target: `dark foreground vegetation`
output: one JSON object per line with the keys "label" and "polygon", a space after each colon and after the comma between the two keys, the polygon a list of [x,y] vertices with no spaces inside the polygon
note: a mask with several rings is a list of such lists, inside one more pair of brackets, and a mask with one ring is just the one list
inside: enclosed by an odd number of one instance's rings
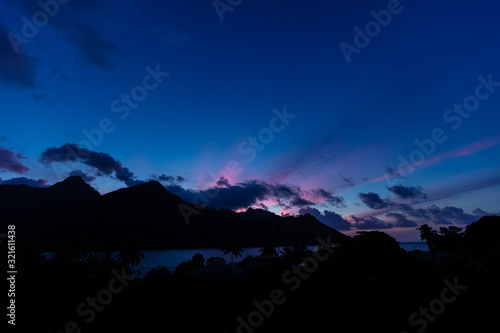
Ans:
{"label": "dark foreground vegetation", "polygon": [[[498,325],[500,290],[500,217],[485,217],[463,229],[451,227],[436,231],[424,225],[419,230],[431,249],[428,253],[417,251],[407,252],[399,247],[394,238],[382,232],[360,232],[357,236],[343,240],[339,246],[330,248],[325,238],[314,253],[301,246],[287,246],[276,249],[270,244],[262,244],[261,257],[247,258],[238,264],[225,263],[223,258],[204,258],[198,254],[172,271],[161,266],[140,277],[134,268],[143,258],[133,239],[115,256],[108,252],[81,251],[81,246],[57,252],[49,261],[37,250],[18,249],[17,264],[19,272],[16,284],[16,328],[24,332],[313,332],[485,332]],[[234,244],[225,251],[239,254],[238,246]]]}

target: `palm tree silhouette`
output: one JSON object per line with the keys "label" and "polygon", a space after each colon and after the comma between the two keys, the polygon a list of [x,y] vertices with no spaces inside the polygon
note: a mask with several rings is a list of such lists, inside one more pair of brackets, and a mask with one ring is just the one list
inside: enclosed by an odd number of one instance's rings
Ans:
{"label": "palm tree silhouette", "polygon": [[121,263],[127,267],[131,268],[140,264],[144,258],[144,254],[139,250],[139,242],[135,234],[126,241],[123,247],[119,250],[118,259]]}
{"label": "palm tree silhouette", "polygon": [[281,228],[279,224],[276,224],[272,234],[272,238],[274,243],[278,244],[278,255],[280,252],[281,247],[280,244],[282,243],[286,243],[286,238],[284,233]]}
{"label": "palm tree silhouette", "polygon": [[420,234],[421,240],[425,240],[428,246],[431,257],[436,280],[439,281],[439,272],[436,258],[435,253],[436,248],[437,250],[438,240],[438,233],[426,224],[424,224],[419,228],[415,229],[420,230]]}
{"label": "palm tree silhouette", "polygon": [[280,253],[281,257],[285,260],[290,260],[292,263],[299,264],[308,256],[312,254],[313,253],[309,250],[308,250],[306,246],[302,245],[295,245],[291,246],[288,246],[284,247],[282,251]]}
{"label": "palm tree silhouette", "polygon": [[233,237],[227,243],[221,250],[224,254],[225,255],[231,253],[231,263],[233,263],[233,256],[235,256],[237,257],[242,255],[243,249],[239,246],[236,243]]}
{"label": "palm tree silhouette", "polygon": [[278,256],[278,252],[275,248],[271,243],[266,243],[259,251],[263,257],[270,258],[274,258],[272,257]]}

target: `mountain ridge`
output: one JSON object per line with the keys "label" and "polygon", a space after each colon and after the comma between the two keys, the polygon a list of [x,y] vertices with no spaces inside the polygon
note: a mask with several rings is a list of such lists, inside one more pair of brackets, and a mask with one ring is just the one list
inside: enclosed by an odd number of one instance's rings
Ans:
{"label": "mountain ridge", "polygon": [[[83,242],[97,249],[117,249],[128,239],[133,236],[138,238],[142,249],[195,248],[203,247],[214,248],[225,246],[229,239],[233,239],[242,247],[257,247],[273,242],[278,245],[299,244],[310,245],[316,243],[316,238],[331,236],[335,243],[349,237],[325,225],[309,214],[303,216],[285,217],[260,209],[249,208],[246,212],[237,213],[227,209],[217,210],[207,207],[190,216],[190,223],[186,223],[178,206],[183,204],[194,209],[198,208],[170,192],[158,182],[153,181],[118,190],[101,195],[79,176],[73,176],[46,188],[34,188],[23,185],[0,185],[0,207],[5,213],[0,223],[5,230],[6,225],[16,223],[20,241],[48,250],[54,250],[70,247]],[[282,234],[276,237],[276,230]]]}

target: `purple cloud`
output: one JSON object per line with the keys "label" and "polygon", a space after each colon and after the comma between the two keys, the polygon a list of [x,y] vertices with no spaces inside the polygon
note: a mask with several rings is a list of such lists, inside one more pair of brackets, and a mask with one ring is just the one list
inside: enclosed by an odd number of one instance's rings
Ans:
{"label": "purple cloud", "polygon": [[342,216],[332,211],[324,210],[322,214],[318,209],[310,207],[306,208],[301,208],[298,213],[301,215],[309,214],[317,218],[321,222],[337,230],[350,230],[352,227],[351,223],[343,218]]}
{"label": "purple cloud", "polygon": [[88,166],[94,169],[103,175],[111,176],[114,171],[116,179],[124,182],[127,186],[131,186],[143,183],[143,181],[137,180],[133,172],[132,172],[127,168],[122,166],[121,162],[115,159],[107,153],[103,153],[95,152],[89,149],[83,148],[76,144],[68,143],[60,147],[54,147],[46,149],[41,155],[40,161],[45,164],[50,164],[56,162],[77,162]]}
{"label": "purple cloud", "polygon": [[424,191],[422,187],[418,186],[419,187],[406,187],[402,185],[394,185],[396,186],[389,187],[388,190],[395,194],[399,197],[403,199],[427,199],[427,195],[422,191]]}
{"label": "purple cloud", "polygon": [[5,148],[0,147],[0,170],[10,171],[16,173],[20,174],[24,174],[25,172],[29,171],[29,168],[21,164],[18,160],[24,156],[17,154]]}
{"label": "purple cloud", "polygon": [[407,219],[404,215],[397,213],[387,213],[386,216],[392,218],[394,221],[394,227],[416,227],[417,225],[417,223],[415,221]]}
{"label": "purple cloud", "polygon": [[270,200],[275,201],[278,205],[288,208],[292,207],[303,208],[316,204],[304,198],[304,193],[299,187],[281,183],[271,184],[258,180],[248,180],[232,185],[219,178],[219,184],[211,188],[204,190],[198,190],[186,189],[177,184],[170,184],[165,186],[166,189],[180,197],[187,202],[199,204],[203,206],[210,206],[218,209],[225,208],[234,210],[241,209],[245,209],[252,206],[259,206],[263,201]]}
{"label": "purple cloud", "polygon": [[380,198],[379,194],[372,192],[368,192],[370,193],[358,193],[358,196],[365,205],[372,209],[383,209],[388,207],[393,203],[388,200]]}
{"label": "purple cloud", "polygon": [[346,207],[344,198],[340,196],[334,196],[332,193],[321,188],[317,188],[319,189],[315,189],[311,190],[312,195],[314,200],[322,200],[338,208],[342,207]]}
{"label": "purple cloud", "polygon": [[8,180],[2,181],[0,178],[0,185],[20,185],[22,184],[27,185],[31,187],[46,187],[47,185],[47,180],[45,179],[38,179],[38,180],[26,178],[27,177],[20,177],[16,178],[13,178]]}
{"label": "purple cloud", "polygon": [[393,207],[402,212],[407,217],[412,217],[426,223],[431,222],[437,225],[465,224],[469,224],[478,220],[479,217],[492,214],[484,211],[478,208],[473,211],[472,214],[465,213],[462,208],[451,206],[446,206],[442,208],[433,205],[423,208],[413,208],[409,205],[403,204],[398,204]]}
{"label": "purple cloud", "polygon": [[355,221],[354,226],[358,229],[388,229],[394,227],[393,223],[388,223],[382,220],[381,220],[374,216],[370,216],[365,218],[359,218],[355,216],[351,215],[350,217]]}

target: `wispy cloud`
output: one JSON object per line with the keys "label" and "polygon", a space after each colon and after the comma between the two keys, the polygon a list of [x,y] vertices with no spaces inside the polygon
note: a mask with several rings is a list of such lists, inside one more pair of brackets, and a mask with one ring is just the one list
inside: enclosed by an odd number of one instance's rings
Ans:
{"label": "wispy cloud", "polygon": [[36,59],[26,55],[24,51],[21,48],[20,52],[15,52],[8,37],[10,31],[7,27],[0,23],[0,80],[4,83],[10,86],[16,86],[26,88],[31,88],[35,86],[36,70]]}
{"label": "wispy cloud", "polygon": [[413,170],[421,169],[440,164],[447,160],[472,155],[484,150],[491,148],[500,144],[500,135],[496,136],[488,136],[459,148],[439,153],[431,156],[426,159],[419,165],[405,165],[401,166],[397,169],[391,169],[392,172],[388,172],[385,174],[367,182],[377,182],[391,177],[395,175],[404,175],[408,174],[408,170],[415,169]]}
{"label": "wispy cloud", "polygon": [[[90,17],[97,16],[97,13],[108,10],[103,3],[96,1],[82,1],[74,0],[62,5],[58,4],[58,11],[56,15],[51,16],[47,28],[54,28],[58,34],[62,36],[77,49],[85,62],[93,66],[108,70],[113,67],[113,57],[122,53],[120,49],[113,41],[108,39],[98,30],[92,25],[84,21],[84,14]],[[17,8],[27,17],[31,17],[42,9],[37,1],[25,0],[8,1],[8,3]],[[9,42],[10,49],[13,49]]]}

